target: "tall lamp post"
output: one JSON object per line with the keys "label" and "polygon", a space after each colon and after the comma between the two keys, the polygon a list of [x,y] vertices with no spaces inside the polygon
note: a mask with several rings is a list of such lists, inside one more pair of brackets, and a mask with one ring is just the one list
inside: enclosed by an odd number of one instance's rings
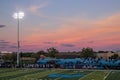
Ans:
{"label": "tall lamp post", "polygon": [[19,65],[20,59],[19,61],[20,57],[19,55],[20,51],[20,45],[19,32],[19,24],[20,18],[21,20],[24,16],[24,12],[16,12],[16,14],[15,12],[13,16],[15,20],[16,18],[17,20],[17,28],[18,26],[17,31],[17,66],[19,66]]}

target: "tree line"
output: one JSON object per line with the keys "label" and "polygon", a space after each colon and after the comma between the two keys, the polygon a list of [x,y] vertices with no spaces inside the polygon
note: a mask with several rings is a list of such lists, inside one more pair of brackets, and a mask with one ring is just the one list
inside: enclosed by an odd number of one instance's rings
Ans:
{"label": "tree line", "polygon": [[[58,55],[59,53],[59,52],[56,48],[52,47],[50,49],[49,47],[46,51],[42,50],[39,51],[35,53],[36,52],[22,52],[19,54],[20,56],[20,58],[25,57],[35,58],[37,61],[40,57],[40,55],[44,55],[43,56],[55,58],[57,53]],[[96,57],[95,52],[92,48],[86,47],[88,48],[83,48],[80,53],[80,57],[87,58],[89,57],[94,58]],[[9,53],[5,55],[3,55],[2,54],[1,59],[8,60],[16,61],[16,58],[17,54],[14,52],[10,54]],[[119,58],[119,55],[118,54],[114,54],[109,58],[113,59],[115,59]]]}

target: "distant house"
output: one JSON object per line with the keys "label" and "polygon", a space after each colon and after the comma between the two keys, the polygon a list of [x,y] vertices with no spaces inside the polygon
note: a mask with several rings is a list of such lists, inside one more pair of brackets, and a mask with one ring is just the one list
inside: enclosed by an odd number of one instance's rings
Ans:
{"label": "distant house", "polygon": [[14,52],[5,51],[1,51],[0,53],[3,54],[8,54],[8,53],[12,54]]}
{"label": "distant house", "polygon": [[26,57],[21,57],[20,60],[25,63],[34,63],[36,60],[36,58]]}
{"label": "distant house", "polygon": [[100,51],[102,52],[98,52],[96,53],[96,57],[101,58],[101,57],[104,58],[108,59],[110,57],[114,54],[117,54],[115,52],[109,51]]}
{"label": "distant house", "polygon": [[21,60],[26,61],[35,61],[36,59],[37,58],[26,57],[22,57]]}

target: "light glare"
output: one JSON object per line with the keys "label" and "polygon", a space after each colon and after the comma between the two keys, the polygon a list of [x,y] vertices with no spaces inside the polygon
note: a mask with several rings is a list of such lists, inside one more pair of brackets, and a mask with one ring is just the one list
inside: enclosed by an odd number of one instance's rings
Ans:
{"label": "light glare", "polygon": [[22,19],[24,16],[24,12],[17,12],[19,13],[14,13],[13,17],[16,19]]}

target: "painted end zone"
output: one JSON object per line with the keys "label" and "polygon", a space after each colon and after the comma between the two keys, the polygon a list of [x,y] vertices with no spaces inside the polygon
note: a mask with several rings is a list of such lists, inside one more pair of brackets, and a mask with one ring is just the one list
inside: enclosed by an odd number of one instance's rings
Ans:
{"label": "painted end zone", "polygon": [[64,78],[70,78],[81,77],[85,75],[83,74],[52,74],[48,75],[48,78],[55,78],[59,77]]}

